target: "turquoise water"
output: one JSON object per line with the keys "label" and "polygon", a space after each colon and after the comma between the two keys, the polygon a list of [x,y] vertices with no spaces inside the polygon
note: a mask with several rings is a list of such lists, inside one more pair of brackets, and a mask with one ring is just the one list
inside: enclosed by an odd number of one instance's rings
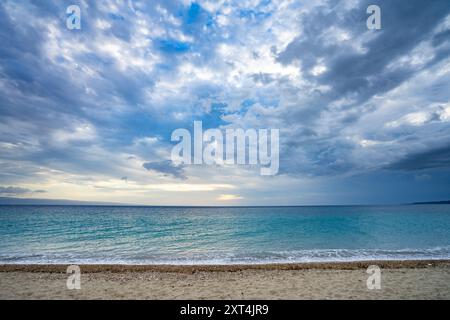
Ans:
{"label": "turquoise water", "polygon": [[238,208],[134,207],[83,206],[0,206],[0,263],[100,263],[155,264],[266,263],[320,261],[344,261],[378,259],[450,259],[450,205],[409,205],[411,206],[369,207],[356,206],[340,207],[284,207]]}

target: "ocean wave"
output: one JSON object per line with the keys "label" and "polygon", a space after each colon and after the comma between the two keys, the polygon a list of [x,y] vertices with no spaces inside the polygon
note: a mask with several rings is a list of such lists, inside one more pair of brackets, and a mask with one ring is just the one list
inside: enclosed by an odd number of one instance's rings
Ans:
{"label": "ocean wave", "polygon": [[316,249],[285,251],[236,252],[232,252],[184,254],[180,253],[175,256],[171,256],[164,254],[149,254],[136,256],[130,255],[116,255],[109,257],[83,253],[57,254],[22,254],[18,253],[10,254],[0,253],[0,264],[122,264],[153,265],[160,264],[183,265],[242,264],[292,263],[323,262],[341,262],[383,260],[431,260],[450,259],[450,246],[432,248],[414,249],[409,248],[392,250],[388,249]]}

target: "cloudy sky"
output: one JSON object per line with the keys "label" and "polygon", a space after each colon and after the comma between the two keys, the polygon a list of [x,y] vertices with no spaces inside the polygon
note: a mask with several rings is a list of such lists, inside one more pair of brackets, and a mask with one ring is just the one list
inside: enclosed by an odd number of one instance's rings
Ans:
{"label": "cloudy sky", "polygon": [[[0,0],[0,197],[16,197],[104,201],[136,204],[191,205],[381,204],[450,199],[450,4],[449,0],[369,1],[360,0],[338,1],[205,0],[157,1],[18,1]],[[170,160],[172,130],[179,128],[192,129],[194,120],[202,120],[204,128],[280,128],[280,170],[277,176],[261,176],[258,168],[247,166],[175,166]],[[381,6],[382,30],[368,30],[366,9],[371,3]],[[66,28],[66,8],[73,3],[81,7],[81,31]]]}

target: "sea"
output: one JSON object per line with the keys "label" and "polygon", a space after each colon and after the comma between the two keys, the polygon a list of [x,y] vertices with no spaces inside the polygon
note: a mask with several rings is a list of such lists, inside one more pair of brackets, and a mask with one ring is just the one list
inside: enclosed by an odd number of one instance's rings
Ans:
{"label": "sea", "polygon": [[450,259],[450,205],[421,205],[373,206],[309,206],[287,207],[153,207],[123,206],[18,206],[10,205],[0,206],[0,264],[167,264],[184,265],[207,264],[247,264],[360,261],[373,260]]}

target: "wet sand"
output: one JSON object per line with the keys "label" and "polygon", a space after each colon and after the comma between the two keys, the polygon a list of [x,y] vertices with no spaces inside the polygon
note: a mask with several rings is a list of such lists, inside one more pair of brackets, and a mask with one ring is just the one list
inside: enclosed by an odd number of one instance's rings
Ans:
{"label": "wet sand", "polygon": [[[188,266],[164,265],[80,265],[81,273],[81,290],[68,290],[66,286],[67,274],[67,265],[0,265],[0,299],[450,299],[450,260],[435,261],[381,261],[330,263],[275,264],[270,265],[210,265]],[[381,269],[381,290],[368,290],[366,282],[369,276],[366,272],[368,265],[378,265]]]}

